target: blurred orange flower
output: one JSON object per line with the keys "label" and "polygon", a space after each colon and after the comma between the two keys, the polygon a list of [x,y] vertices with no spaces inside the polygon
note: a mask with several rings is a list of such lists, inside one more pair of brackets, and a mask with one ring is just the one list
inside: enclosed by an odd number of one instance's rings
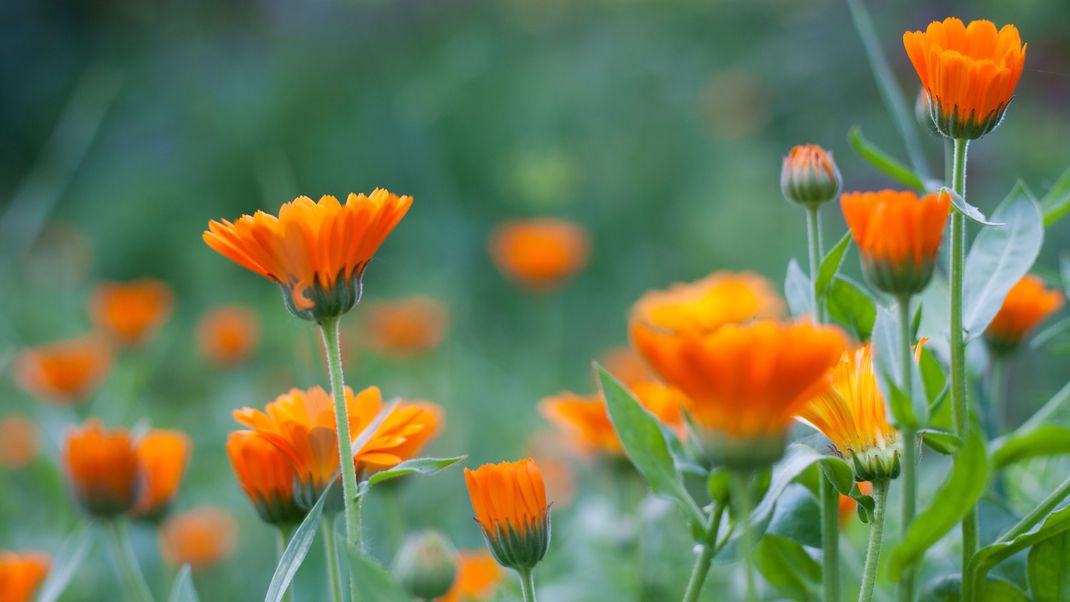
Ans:
{"label": "blurred orange flower", "polygon": [[548,291],[563,283],[586,265],[589,257],[590,241],[587,232],[578,225],[564,220],[548,218],[507,221],[496,228],[490,237],[489,249],[492,260],[503,275],[520,285],[534,291]]}
{"label": "blurred orange flower", "polygon": [[449,592],[444,596],[437,599],[438,602],[483,602],[489,600],[493,595],[503,576],[501,569],[491,554],[485,550],[462,550],[457,554],[458,568],[457,576]]}
{"label": "blurred orange flower", "polygon": [[0,419],[0,467],[11,469],[18,469],[23,468],[33,461],[39,450],[39,433],[36,424],[30,419],[20,416],[7,416]]}
{"label": "blurred orange flower", "polygon": [[40,399],[70,405],[84,401],[101,385],[111,366],[112,352],[105,342],[96,336],[88,335],[82,337],[22,350],[14,359],[13,370],[15,380],[20,387],[31,395]]}
{"label": "blurred orange flower", "polygon": [[549,515],[542,475],[537,465],[530,458],[518,461],[484,465],[473,471],[465,468],[466,484],[477,521],[494,557],[504,566],[520,570],[533,568],[544,556],[549,543]]}
{"label": "blurred orange flower", "polygon": [[384,189],[377,189],[369,195],[350,193],[344,206],[333,196],[323,196],[317,203],[302,195],[280,208],[278,217],[259,211],[253,216],[245,215],[236,221],[211,221],[202,238],[211,248],[240,265],[276,282],[283,290],[288,309],[298,317],[315,321],[340,316],[353,307],[360,298],[362,274],[373,255],[410,208],[413,197],[395,195]]}
{"label": "blurred orange flower", "polygon": [[643,359],[632,348],[622,346],[607,350],[602,356],[599,361],[602,366],[626,386],[630,386],[637,383],[655,380],[656,376]]}
{"label": "blurred orange flower", "polygon": [[297,478],[297,473],[290,458],[270,441],[258,433],[250,431],[237,431],[230,433],[226,448],[234,471],[245,493],[252,503],[263,521],[273,525],[298,525],[307,513],[297,505],[294,493],[294,485]]}
{"label": "blurred orange flower", "polygon": [[193,570],[210,568],[230,556],[234,548],[236,536],[236,524],[234,518],[227,512],[216,507],[204,506],[169,517],[159,528],[159,543],[163,557],[170,565],[177,567],[188,563]]}
{"label": "blurred orange flower", "polygon": [[172,314],[173,296],[171,289],[164,283],[154,279],[147,278],[125,283],[115,282],[105,282],[98,286],[90,299],[90,313],[93,320],[101,329],[123,345],[133,346],[142,343],[152,336]]}
{"label": "blurred orange flower", "polygon": [[30,602],[33,598],[35,592],[47,575],[51,566],[51,560],[49,556],[43,553],[27,551],[20,552],[0,551],[0,599],[4,602]]}
{"label": "blurred orange flower", "polygon": [[392,301],[380,301],[368,305],[363,314],[363,322],[368,343],[379,353],[389,356],[400,357],[407,357],[428,352],[438,346],[446,336],[449,319],[448,310],[436,299],[426,296],[414,296]]}
{"label": "blurred orange flower", "polygon": [[208,312],[201,318],[197,330],[197,338],[201,352],[209,360],[222,366],[233,366],[244,362],[252,353],[259,341],[259,319],[252,309],[238,305],[219,307]]}
{"label": "blurred orange flower", "polygon": [[1032,330],[1049,316],[1061,308],[1065,301],[1063,294],[1056,289],[1048,289],[1043,280],[1036,276],[1027,274],[1013,286],[1004,300],[999,311],[987,328],[984,334],[985,340],[991,350],[997,353],[1006,353],[1014,350],[1028,334]]}
{"label": "blurred orange flower", "polygon": [[140,493],[131,514],[142,518],[155,519],[162,515],[176,496],[190,456],[192,444],[188,436],[179,431],[154,429],[142,436],[137,443],[135,448],[140,470]]}
{"label": "blurred orange flower", "polygon": [[123,429],[105,430],[98,419],[90,419],[81,427],[75,427],[68,431],[62,457],[63,465],[78,500],[82,507],[92,515],[104,518],[113,517],[127,512],[132,508],[137,498],[139,473],[137,456],[131,436]]}

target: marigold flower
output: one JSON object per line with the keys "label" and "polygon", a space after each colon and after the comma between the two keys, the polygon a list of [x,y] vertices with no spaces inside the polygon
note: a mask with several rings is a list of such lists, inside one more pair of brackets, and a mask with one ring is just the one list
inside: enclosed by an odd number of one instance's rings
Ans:
{"label": "marigold flower", "polygon": [[1004,300],[999,311],[985,331],[984,336],[987,345],[995,354],[1006,354],[1014,351],[1025,338],[1035,327],[1060,308],[1066,302],[1060,290],[1046,288],[1044,281],[1036,276],[1027,274],[1013,286]]}
{"label": "marigold flower", "polygon": [[816,207],[833,199],[838,193],[842,184],[842,177],[831,154],[817,145],[800,145],[792,148],[783,161],[781,176],[781,189],[784,196],[790,201],[809,207]]}
{"label": "marigold flower", "polygon": [[259,341],[259,319],[252,309],[238,305],[218,307],[205,314],[198,323],[197,336],[200,350],[207,359],[222,366],[233,366],[244,362],[253,352]]}
{"label": "marigold flower", "polygon": [[298,506],[294,493],[294,485],[298,475],[290,458],[269,440],[256,432],[248,431],[230,432],[226,448],[234,471],[244,491],[254,506],[262,520],[269,524],[289,526],[299,524],[307,512]]}
{"label": "marigold flower", "polygon": [[786,432],[794,416],[826,383],[822,377],[835,364],[846,347],[846,338],[838,328],[817,325],[804,321],[785,323],[760,321],[748,324],[729,324],[711,332],[689,330],[670,336],[643,329],[633,331],[634,343],[647,360],[662,377],[689,397],[689,410],[697,425],[704,430],[711,459],[731,466],[760,467],[772,463],[783,454]]}
{"label": "marigold flower", "polygon": [[935,126],[944,136],[962,139],[979,138],[993,129],[1000,123],[1022,74],[1028,44],[1023,45],[1016,27],[1008,24],[997,30],[993,23],[985,20],[973,21],[967,26],[958,18],[947,18],[943,22],[931,22],[925,31],[904,32],[903,40],[906,51],[924,87],[930,95],[930,112]]}
{"label": "marigold flower", "polygon": [[877,192],[860,192],[848,193],[841,196],[841,206],[845,220],[860,251],[865,275],[870,283],[879,290],[897,296],[914,294],[923,290],[931,278],[950,208],[950,196],[945,192],[935,192],[919,198],[914,192],[884,190]]}
{"label": "marigold flower", "polygon": [[100,328],[123,345],[131,346],[140,344],[149,338],[171,315],[173,303],[173,295],[170,288],[164,283],[154,279],[143,279],[126,283],[114,282],[106,282],[97,287],[90,300],[90,313],[93,320]]}
{"label": "marigold flower", "polygon": [[414,296],[408,298],[391,301],[382,301],[371,304],[366,308],[364,315],[364,326],[369,344],[378,352],[384,355],[396,357],[409,357],[429,352],[440,344],[446,336],[449,319],[449,311],[438,301],[428,296]]}
{"label": "marigold flower", "polygon": [[105,430],[98,419],[90,419],[81,427],[75,427],[68,431],[62,457],[64,467],[78,501],[85,510],[96,517],[109,518],[125,513],[133,507],[138,495],[139,467],[134,444],[129,434],[123,429]]}
{"label": "marigold flower", "polygon": [[136,444],[136,454],[140,469],[140,493],[132,514],[137,517],[153,520],[163,515],[176,495],[190,457],[192,444],[188,436],[179,431],[154,429],[142,436]]}
{"label": "marigold flower", "polygon": [[7,602],[30,602],[33,598],[35,592],[47,575],[51,566],[51,560],[49,556],[40,552],[24,551],[19,553],[8,551],[0,551],[0,600]]}
{"label": "marigold flower", "polygon": [[799,419],[820,431],[831,440],[838,452],[853,465],[857,481],[883,480],[897,477],[900,471],[901,442],[897,432],[888,419],[885,401],[879,389],[873,363],[871,345],[867,344],[857,349],[845,352],[837,364],[826,376],[831,385],[815,397],[800,410]]}
{"label": "marigold flower", "polygon": [[202,238],[209,247],[242,266],[276,282],[281,287],[287,308],[297,317],[317,322],[342,315],[350,310],[360,299],[362,275],[368,263],[389,234],[405,215],[412,203],[412,197],[395,195],[384,189],[377,189],[369,195],[350,193],[344,206],[334,196],[324,195],[317,203],[302,195],[280,208],[278,217],[259,211],[253,216],[244,215],[236,221],[211,221]]}
{"label": "marigold flower", "polygon": [[465,468],[465,479],[476,518],[489,548],[499,564],[519,571],[530,570],[541,560],[547,551],[550,539],[550,521],[543,479],[538,467],[530,458],[519,461],[484,465],[473,471]]}
{"label": "marigold flower", "polygon": [[7,416],[0,419],[0,467],[11,469],[20,469],[26,467],[36,457],[39,450],[39,434],[36,424],[31,420],[21,416]]}
{"label": "marigold flower", "polygon": [[503,577],[502,570],[492,555],[485,550],[473,551],[463,550],[458,553],[458,569],[457,576],[450,591],[444,597],[438,598],[437,602],[469,602],[490,600]]}
{"label": "marigold flower", "polygon": [[642,357],[637,354],[633,348],[621,346],[610,349],[603,354],[599,361],[604,368],[626,386],[655,380],[656,376]]}
{"label": "marigold flower", "polygon": [[169,517],[160,527],[158,535],[162,555],[167,562],[173,566],[181,566],[187,564],[194,570],[210,568],[230,556],[234,548],[236,536],[236,524],[234,518],[227,512],[221,509],[207,506],[203,506],[198,508]]}
{"label": "marigold flower", "polygon": [[508,221],[496,228],[490,238],[489,249],[492,260],[503,275],[520,285],[534,291],[548,291],[563,283],[586,265],[589,257],[590,241],[587,232],[576,224],[558,219],[543,218]]}
{"label": "marigold flower", "polygon": [[96,391],[107,375],[111,366],[112,351],[99,337],[88,335],[82,337],[23,350],[16,357],[13,364],[14,379],[21,388],[31,395],[41,399],[71,406],[83,401]]}

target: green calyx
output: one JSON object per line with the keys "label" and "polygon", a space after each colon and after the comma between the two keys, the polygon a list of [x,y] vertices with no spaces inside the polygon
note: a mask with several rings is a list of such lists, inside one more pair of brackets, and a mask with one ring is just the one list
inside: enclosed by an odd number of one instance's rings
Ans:
{"label": "green calyx", "polygon": [[901,445],[897,442],[891,444],[877,446],[864,450],[850,453],[847,458],[853,467],[856,481],[879,481],[898,478],[901,470],[901,463],[900,458],[902,454]]}
{"label": "green calyx", "polygon": [[705,438],[705,449],[710,460],[716,465],[739,471],[752,471],[767,467],[783,457],[787,444],[786,433],[769,434],[741,437],[718,432],[708,434]]}
{"label": "green calyx", "polygon": [[995,129],[1002,121],[1010,101],[1001,105],[995,110],[986,116],[980,117],[972,110],[968,116],[960,115],[959,106],[952,106],[950,112],[939,100],[934,98],[929,101],[929,112],[934,127],[942,135],[948,138],[973,140],[981,137]]}
{"label": "green calyx", "polygon": [[533,569],[544,557],[550,542],[550,515],[548,510],[539,517],[533,518],[524,530],[519,532],[507,524],[498,523],[492,526],[493,533],[481,524],[480,526],[488,547],[499,564],[518,571],[527,571]]}
{"label": "green calyx", "polygon": [[814,167],[796,167],[785,165],[781,175],[781,190],[785,198],[792,202],[808,207],[815,207],[833,200],[840,191],[842,183],[842,176],[834,164],[831,173]]}
{"label": "green calyx", "polygon": [[919,265],[913,258],[907,258],[899,264],[895,264],[883,258],[874,258],[863,256],[863,271],[866,279],[874,288],[894,296],[913,295],[921,292],[927,286],[931,279],[934,267],[934,258],[923,258]]}
{"label": "green calyx", "polygon": [[319,323],[342,316],[350,310],[360,301],[362,293],[362,276],[365,265],[360,265],[347,276],[342,270],[338,273],[329,287],[325,287],[315,277],[314,284],[304,290],[303,294],[313,305],[307,308],[298,308],[294,301],[292,285],[278,283],[281,290],[284,303],[288,311],[297,318]]}

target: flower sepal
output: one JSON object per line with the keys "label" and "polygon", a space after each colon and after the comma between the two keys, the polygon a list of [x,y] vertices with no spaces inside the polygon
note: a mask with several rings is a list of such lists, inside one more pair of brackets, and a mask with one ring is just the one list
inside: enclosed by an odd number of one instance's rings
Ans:
{"label": "flower sepal", "polygon": [[921,258],[920,262],[907,261],[896,264],[884,258],[870,257],[863,256],[862,264],[863,272],[868,283],[878,290],[894,296],[911,295],[920,293],[930,282],[934,269],[935,262],[929,257]]}
{"label": "flower sepal", "polygon": [[735,436],[724,432],[708,433],[704,438],[704,449],[709,459],[713,464],[735,470],[748,471],[766,468],[783,457],[787,444],[787,432],[747,436]]}
{"label": "flower sepal", "polygon": [[[331,286],[325,288],[318,280],[303,290],[299,290],[280,282],[279,285],[284,303],[290,314],[301,319],[318,323],[337,318],[347,313],[360,301],[362,294],[362,282],[363,266],[353,271],[352,275],[347,278],[341,273],[334,279]],[[312,305],[307,306],[299,301],[304,301]]]}
{"label": "flower sepal", "polygon": [[901,470],[901,463],[900,459],[902,452],[900,443],[870,448],[849,454],[848,458],[853,468],[856,481],[863,482],[872,482],[898,478]]}
{"label": "flower sepal", "polygon": [[496,523],[489,529],[480,522],[480,528],[488,547],[498,563],[505,567],[520,571],[531,570],[540,562],[547,552],[550,541],[550,514],[549,509],[540,516],[533,517],[520,533],[508,523]]}
{"label": "flower sepal", "polygon": [[940,135],[953,139],[975,140],[994,130],[1002,121],[1012,98],[1005,103],[1000,104],[996,109],[980,119],[975,111],[966,116],[960,115],[959,106],[953,106],[950,111],[936,99],[929,99],[929,111],[933,126]]}

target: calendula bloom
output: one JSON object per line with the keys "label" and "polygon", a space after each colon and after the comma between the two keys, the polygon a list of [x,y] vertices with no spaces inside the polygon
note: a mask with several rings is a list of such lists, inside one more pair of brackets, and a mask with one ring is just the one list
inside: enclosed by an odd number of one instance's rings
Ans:
{"label": "calendula bloom", "polygon": [[883,190],[878,192],[855,192],[841,195],[841,207],[845,220],[860,251],[864,272],[869,282],[879,290],[897,296],[914,294],[923,290],[931,278],[950,208],[950,196],[945,192],[935,192],[919,198],[914,192]]}
{"label": "calendula bloom", "polygon": [[438,301],[428,296],[414,296],[408,298],[391,301],[383,301],[371,304],[365,310],[363,323],[368,344],[380,354],[396,357],[408,357],[429,352],[440,344],[446,336],[449,320],[449,311]]}
{"label": "calendula bloom", "polygon": [[13,470],[23,468],[30,464],[37,455],[39,448],[39,435],[37,427],[33,421],[21,416],[7,416],[0,419],[0,467]]}
{"label": "calendula bloom", "polygon": [[382,243],[407,212],[413,197],[395,195],[384,189],[377,189],[369,195],[350,193],[344,206],[333,196],[324,196],[317,202],[302,196],[280,208],[278,217],[259,211],[253,216],[244,215],[236,221],[211,221],[202,238],[210,247],[234,262],[275,282],[281,287],[287,308],[297,317],[318,322],[340,316],[350,310],[360,299],[364,270]]}
{"label": "calendula bloom", "polygon": [[655,380],[656,376],[643,359],[631,347],[615,347],[607,351],[601,356],[599,363],[611,374],[626,386]]}
{"label": "calendula bloom", "polygon": [[245,493],[252,503],[261,519],[267,523],[278,526],[291,526],[300,524],[307,512],[298,506],[294,490],[297,474],[291,459],[268,439],[253,431],[236,431],[229,435],[226,448],[234,471]]}
{"label": "calendula bloom", "polygon": [[484,550],[463,550],[458,553],[458,567],[457,576],[450,591],[444,596],[437,599],[437,602],[485,602],[491,599],[503,577],[502,570],[492,555]]}
{"label": "calendula bloom", "polygon": [[689,329],[671,337],[644,329],[633,331],[633,342],[651,365],[669,383],[689,397],[689,412],[704,436],[706,446],[712,460],[735,467],[761,467],[772,463],[783,454],[788,427],[799,410],[827,384],[822,377],[838,361],[847,344],[847,339],[837,327],[816,325],[806,321],[786,323],[760,321],[747,324],[729,324],[709,333]]}
{"label": "calendula bloom", "polygon": [[234,518],[227,512],[218,508],[204,506],[169,517],[160,527],[158,535],[162,556],[170,565],[177,567],[187,564],[194,570],[210,568],[229,557],[234,548],[236,536],[236,524]]}
{"label": "calendula bloom", "polygon": [[90,312],[94,322],[105,332],[124,345],[137,345],[148,339],[171,315],[173,303],[173,295],[170,288],[164,283],[154,279],[143,279],[126,283],[114,282],[107,282],[100,285],[92,295],[90,303]]}
{"label": "calendula bloom", "polygon": [[888,419],[885,401],[879,389],[874,367],[871,346],[867,344],[857,349],[845,352],[837,364],[826,376],[831,385],[821,392],[802,408],[799,414],[801,420],[822,432],[833,444],[838,452],[853,466],[858,481],[885,480],[899,476],[902,443],[897,432]]}
{"label": "calendula bloom", "polygon": [[154,429],[147,433],[138,440],[135,450],[140,470],[140,492],[132,514],[137,517],[153,520],[164,514],[176,495],[190,457],[192,444],[188,436],[179,431]]}
{"label": "calendula bloom", "polygon": [[783,161],[781,176],[781,190],[786,199],[804,206],[815,207],[834,199],[839,192],[842,182],[842,177],[831,154],[816,145],[800,145],[792,148]]}
{"label": "calendula bloom", "polygon": [[489,247],[491,258],[503,275],[520,285],[534,291],[548,291],[563,283],[586,265],[589,257],[590,241],[587,232],[576,224],[560,219],[543,218],[509,221],[495,229],[490,238]]}
{"label": "calendula bloom", "polygon": [[23,350],[16,357],[13,364],[13,372],[16,383],[29,394],[41,399],[66,405],[81,403],[99,388],[109,371],[112,359],[112,352],[106,343],[98,337],[89,335],[83,337]]}
{"label": "calendula bloom", "polygon": [[51,558],[43,553],[26,551],[20,552],[0,551],[0,600],[7,602],[29,602],[34,599],[34,594],[49,572],[51,565]]}
{"label": "calendula bloom", "polygon": [[104,518],[111,518],[127,512],[133,507],[138,496],[139,467],[133,439],[123,429],[105,430],[98,419],[90,419],[84,426],[72,428],[68,433],[62,455],[63,466],[77,499],[83,508],[92,515]]}
{"label": "calendula bloom", "polygon": [[924,31],[904,32],[903,40],[906,51],[924,87],[930,96],[930,114],[935,126],[944,136],[961,139],[976,139],[989,132],[999,124],[1012,98],[1024,67],[1027,45],[1023,45],[1016,27],[1008,24],[998,30],[992,22],[983,20],[973,21],[967,26],[958,18],[948,18],[941,22],[932,22]]}
{"label": "calendula bloom", "polygon": [[1064,296],[1059,290],[1046,288],[1044,281],[1033,275],[1026,275],[1013,286],[1004,300],[999,311],[985,331],[984,338],[990,350],[998,354],[1005,354],[1014,351],[1025,338],[1035,327],[1060,308],[1064,303]]}
{"label": "calendula bloom", "polygon": [[480,527],[490,551],[501,565],[520,571],[530,570],[541,560],[547,551],[550,539],[550,521],[543,480],[539,469],[531,459],[483,465],[474,471],[465,468],[465,478],[476,520]]}
{"label": "calendula bloom", "polygon": [[198,323],[197,338],[201,352],[209,360],[222,366],[233,366],[244,362],[253,352],[259,341],[259,321],[256,314],[252,309],[238,305],[220,307],[205,314]]}

